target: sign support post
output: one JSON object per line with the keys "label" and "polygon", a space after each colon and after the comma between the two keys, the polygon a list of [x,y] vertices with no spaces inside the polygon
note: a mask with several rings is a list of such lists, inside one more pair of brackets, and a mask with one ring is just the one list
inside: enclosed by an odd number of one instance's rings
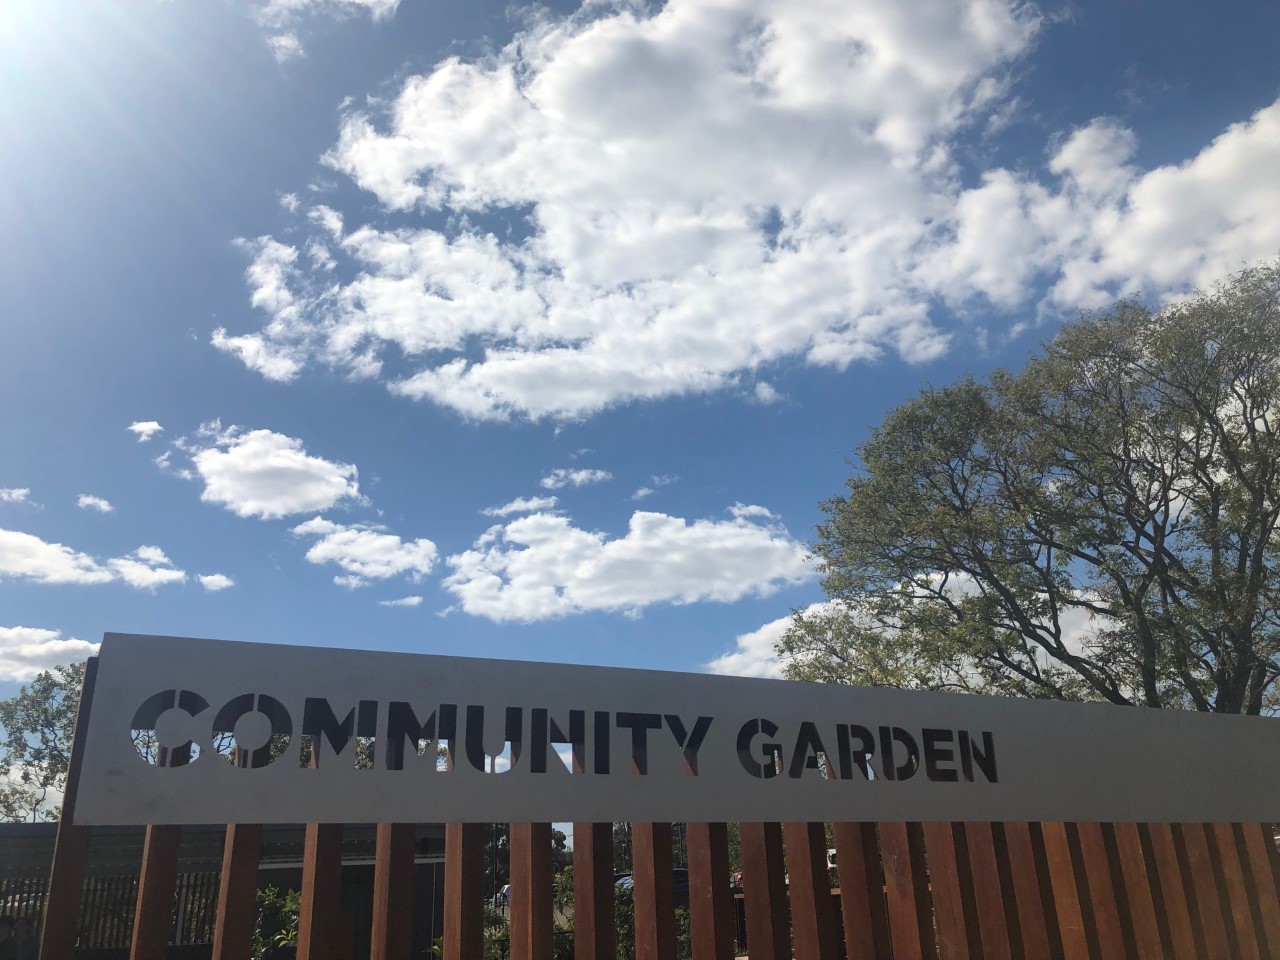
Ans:
{"label": "sign support post", "polygon": [[85,675],[75,723],[61,818],[59,822],[50,874],[45,912],[40,941],[40,960],[72,960],[78,933],[78,921],[89,850],[90,828],[74,824],[74,812],[99,662],[97,657],[91,657],[86,661]]}

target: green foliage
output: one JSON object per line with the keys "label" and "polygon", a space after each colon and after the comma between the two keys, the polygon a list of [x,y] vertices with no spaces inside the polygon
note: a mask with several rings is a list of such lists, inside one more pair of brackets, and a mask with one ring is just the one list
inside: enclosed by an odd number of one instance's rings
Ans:
{"label": "green foliage", "polygon": [[258,912],[253,931],[252,960],[273,960],[291,957],[297,940],[301,895],[300,891],[282,891],[272,885],[256,891]]}
{"label": "green foliage", "polygon": [[927,390],[891,413],[863,446],[846,495],[827,500],[815,547],[831,604],[797,616],[778,646],[792,678],[1254,714],[1275,709],[1280,659],[1280,260],[1244,271],[1157,314],[1130,300],[1064,328],[1023,370]]}
{"label": "green foliage", "polygon": [[510,929],[508,917],[493,906],[486,904],[484,908],[483,925],[484,944],[483,949],[484,960],[507,960],[510,952]]}
{"label": "green foliage", "polygon": [[574,870],[572,865],[567,865],[554,877],[553,894],[553,905],[558,916],[572,916],[574,904]]}
{"label": "green foliage", "polygon": [[40,673],[14,697],[0,702],[0,820],[10,822],[56,820],[60,814],[59,799],[65,786],[75,718],[84,677],[85,663],[76,663]]}
{"label": "green foliage", "polygon": [[[636,960],[635,922],[634,903],[632,891],[615,887],[615,925],[617,936],[617,960]],[[692,945],[691,924],[688,910],[678,906],[675,913],[677,942],[677,960],[692,960]]]}

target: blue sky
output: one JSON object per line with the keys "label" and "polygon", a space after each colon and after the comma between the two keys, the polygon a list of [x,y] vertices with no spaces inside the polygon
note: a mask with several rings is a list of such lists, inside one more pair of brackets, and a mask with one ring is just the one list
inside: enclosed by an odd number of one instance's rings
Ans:
{"label": "blue sky", "polygon": [[839,492],[853,451],[889,409],[929,384],[1019,363],[1064,320],[1134,291],[1157,303],[1280,250],[1280,74],[1274,62],[1280,7],[1260,2],[1010,4],[993,0],[696,0],[527,6],[455,0],[15,0],[0,18],[0,614],[0,695],[41,667],[81,657],[106,630],[689,670],[776,671],[768,650],[787,612],[822,599],[805,551],[824,498]]}

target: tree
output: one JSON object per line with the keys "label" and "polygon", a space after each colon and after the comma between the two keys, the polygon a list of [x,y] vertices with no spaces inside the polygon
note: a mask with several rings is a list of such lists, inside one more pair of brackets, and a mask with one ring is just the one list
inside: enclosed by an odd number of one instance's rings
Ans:
{"label": "tree", "polygon": [[1254,714],[1275,710],[1280,647],[1280,259],[1242,272],[1155,313],[1130,299],[1067,326],[1020,371],[928,390],[891,412],[863,445],[846,495],[827,500],[814,547],[830,602],[798,614],[778,646],[792,678]]}
{"label": "tree", "polygon": [[14,697],[0,702],[0,820],[11,822],[54,820],[60,815],[60,800],[65,786],[75,718],[84,676],[84,662],[40,673]]}

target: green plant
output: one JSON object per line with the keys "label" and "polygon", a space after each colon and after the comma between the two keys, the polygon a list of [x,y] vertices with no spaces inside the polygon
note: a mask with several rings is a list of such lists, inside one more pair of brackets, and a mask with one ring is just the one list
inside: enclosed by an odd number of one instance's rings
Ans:
{"label": "green plant", "polygon": [[[633,891],[617,888],[615,898],[615,924],[617,935],[617,960],[636,960],[635,921]],[[677,945],[677,960],[692,960],[692,945],[691,924],[688,910],[682,907],[677,907],[675,913]]]}
{"label": "green plant", "polygon": [[282,891],[273,885],[257,891],[258,912],[253,932],[252,955],[253,960],[274,960],[292,955],[290,948],[296,946],[301,898],[300,891]]}

